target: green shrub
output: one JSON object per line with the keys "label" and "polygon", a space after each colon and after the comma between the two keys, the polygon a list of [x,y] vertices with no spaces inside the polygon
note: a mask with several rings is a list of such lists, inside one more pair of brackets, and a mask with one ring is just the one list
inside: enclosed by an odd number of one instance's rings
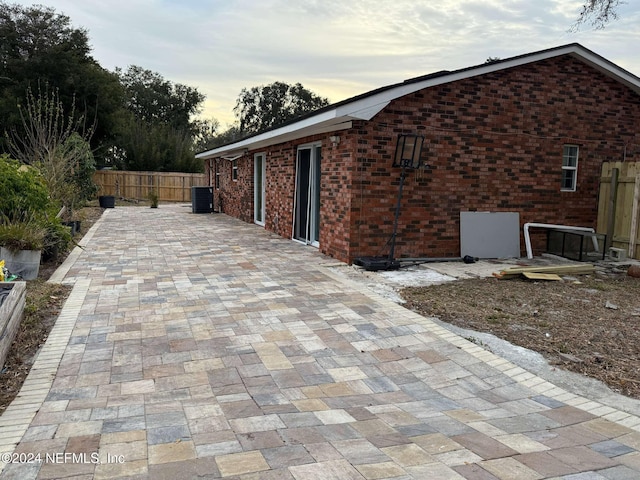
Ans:
{"label": "green shrub", "polygon": [[52,209],[48,191],[44,180],[37,170],[25,165],[21,165],[18,161],[12,159],[5,155],[0,155],[0,211],[10,221],[22,221],[33,212],[46,212]]}
{"label": "green shrub", "polygon": [[45,236],[48,229],[39,222],[31,218],[21,219],[10,221],[4,219],[0,225],[0,246],[12,251],[27,250],[42,250],[45,243]]}
{"label": "green shrub", "polygon": [[31,167],[21,164],[5,155],[0,155],[0,211],[2,215],[0,219],[0,245],[11,250],[41,250],[49,257],[55,257],[68,249],[71,243],[71,234],[56,216],[58,208],[51,198],[43,178],[37,170]]}
{"label": "green shrub", "polygon": [[55,259],[62,253],[66,252],[71,247],[72,241],[71,233],[69,228],[62,224],[61,220],[56,218],[46,223],[45,228],[45,232],[43,254],[43,259]]}
{"label": "green shrub", "polygon": [[159,197],[158,193],[154,190],[151,190],[148,195],[148,200],[149,198],[151,208],[157,208],[159,203]]}

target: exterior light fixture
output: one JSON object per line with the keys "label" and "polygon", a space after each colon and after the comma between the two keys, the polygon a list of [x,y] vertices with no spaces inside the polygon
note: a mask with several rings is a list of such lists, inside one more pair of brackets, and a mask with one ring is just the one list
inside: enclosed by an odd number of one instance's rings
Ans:
{"label": "exterior light fixture", "polygon": [[399,135],[398,139],[393,163],[393,167],[401,167],[404,169],[417,169],[422,166],[421,155],[422,148],[424,141],[424,137],[417,135]]}
{"label": "exterior light fixture", "polygon": [[336,135],[333,135],[328,138],[334,147],[338,145],[340,141],[340,137]]}
{"label": "exterior light fixture", "polygon": [[423,136],[408,134],[407,135],[402,134],[398,136],[392,167],[401,167],[401,172],[397,199],[395,211],[392,235],[388,243],[390,250],[387,257],[363,257],[356,259],[355,263],[370,271],[383,270],[392,270],[399,269],[402,265],[401,261],[394,258],[399,217],[404,183],[408,170],[418,169],[422,166],[421,153],[424,140]]}

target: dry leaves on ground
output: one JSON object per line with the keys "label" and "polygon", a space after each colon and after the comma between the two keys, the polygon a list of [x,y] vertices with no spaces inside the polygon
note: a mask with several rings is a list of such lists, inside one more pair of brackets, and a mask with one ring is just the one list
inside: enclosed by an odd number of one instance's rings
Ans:
{"label": "dry leaves on ground", "polygon": [[50,284],[41,278],[27,282],[25,310],[20,325],[0,373],[0,415],[19,392],[26,378],[35,359],[35,354],[46,341],[65,300],[70,292],[71,287],[58,284]]}

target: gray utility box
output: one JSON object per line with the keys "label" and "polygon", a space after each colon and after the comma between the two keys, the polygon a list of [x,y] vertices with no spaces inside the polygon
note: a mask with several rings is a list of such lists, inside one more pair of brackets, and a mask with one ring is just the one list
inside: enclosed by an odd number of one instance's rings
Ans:
{"label": "gray utility box", "polygon": [[460,217],[461,256],[470,256],[480,258],[520,258],[519,214],[515,212],[474,212],[462,211]]}
{"label": "gray utility box", "polygon": [[191,193],[192,199],[192,213],[213,213],[213,187],[198,187],[194,186]]}

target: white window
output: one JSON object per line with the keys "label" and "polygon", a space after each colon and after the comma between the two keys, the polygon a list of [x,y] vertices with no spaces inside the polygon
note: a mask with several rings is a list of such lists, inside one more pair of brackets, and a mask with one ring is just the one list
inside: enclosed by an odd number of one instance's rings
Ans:
{"label": "white window", "polygon": [[232,161],[232,179],[233,181],[237,181],[238,177],[238,164],[237,159]]}
{"label": "white window", "polygon": [[562,178],[561,191],[576,191],[577,181],[578,157],[579,147],[575,145],[564,145],[563,149],[562,172]]}
{"label": "white window", "polygon": [[266,157],[265,153],[259,153],[254,155],[254,222],[259,225],[264,226],[265,224],[266,189]]}

